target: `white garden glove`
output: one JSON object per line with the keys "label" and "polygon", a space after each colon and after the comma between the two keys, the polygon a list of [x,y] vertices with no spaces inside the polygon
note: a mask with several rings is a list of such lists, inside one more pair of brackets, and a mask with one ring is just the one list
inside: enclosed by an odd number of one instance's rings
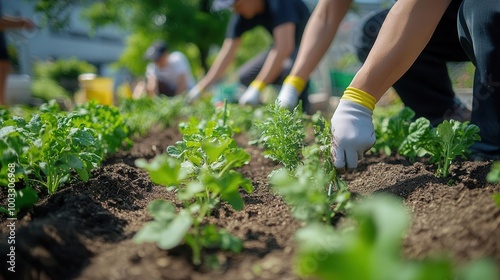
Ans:
{"label": "white garden glove", "polygon": [[283,83],[283,85],[278,95],[277,100],[279,102],[279,106],[287,109],[292,110],[297,106],[300,95],[304,89],[306,82],[301,78],[297,76],[288,76]]}
{"label": "white garden glove", "polygon": [[189,91],[186,96],[186,102],[189,104],[193,102],[199,98],[202,92],[202,91],[198,85],[196,85],[190,90]]}
{"label": "white garden glove", "polygon": [[331,151],[334,165],[338,170],[343,171],[356,168],[359,160],[363,157],[363,154],[373,146],[376,140],[373,125],[372,114],[376,101],[374,97],[363,91],[352,87],[348,87],[343,96],[331,119],[332,140]]}
{"label": "white garden glove", "polygon": [[259,105],[260,101],[260,92],[264,89],[266,85],[264,82],[255,80],[251,83],[247,89],[239,99],[239,105],[245,105],[247,104],[257,106],[255,105]]}

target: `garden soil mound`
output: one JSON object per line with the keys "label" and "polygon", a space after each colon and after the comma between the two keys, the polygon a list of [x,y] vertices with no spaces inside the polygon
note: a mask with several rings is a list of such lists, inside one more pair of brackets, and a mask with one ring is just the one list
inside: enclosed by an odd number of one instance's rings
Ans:
{"label": "garden soil mound", "polygon": [[[94,171],[89,181],[69,183],[52,196],[43,196],[33,209],[21,212],[16,222],[15,241],[16,273],[7,271],[8,233],[6,216],[0,216],[0,245],[1,279],[86,279],[90,280],[137,279],[298,279],[293,273],[294,233],[301,225],[292,216],[286,204],[270,190],[267,175],[279,166],[262,156],[262,150],[254,146],[249,146],[244,136],[239,136],[238,141],[252,156],[251,162],[239,171],[252,180],[255,190],[252,194],[243,194],[246,208],[237,212],[224,204],[209,218],[210,222],[224,228],[244,241],[244,249],[239,255],[220,251],[205,252],[217,258],[218,266],[195,266],[190,263],[190,250],[183,245],[168,251],[159,250],[154,244],[136,244],[133,240],[134,235],[151,218],[147,210],[148,203],[156,199],[165,199],[176,203],[175,194],[151,182],[146,172],[135,167],[134,160],[140,158],[151,159],[182,138],[175,126],[164,130],[154,129],[146,136],[135,140],[136,144],[129,150],[119,152]],[[500,192],[500,186],[487,183],[485,177],[491,167],[491,162],[474,162],[464,161],[453,165],[451,179],[435,179],[433,167],[423,162],[411,163],[399,157],[367,155],[358,169],[342,175],[356,199],[376,192],[391,193],[402,198],[412,216],[412,222],[404,240],[403,254],[407,259],[418,260],[435,256],[450,256],[457,265],[483,257],[490,257],[500,266],[500,208],[495,205],[491,195]]]}

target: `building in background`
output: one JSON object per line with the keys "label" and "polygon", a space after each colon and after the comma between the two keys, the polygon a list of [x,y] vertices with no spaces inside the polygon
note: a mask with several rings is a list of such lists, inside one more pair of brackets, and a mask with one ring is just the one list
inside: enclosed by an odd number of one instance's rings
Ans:
{"label": "building in background", "polygon": [[[128,35],[117,27],[109,27],[101,28],[92,35],[89,25],[81,19],[80,13],[80,9],[77,8],[71,11],[71,20],[68,26],[60,30],[52,29],[48,27],[39,27],[32,31],[20,30],[6,32],[8,44],[16,50],[18,65],[16,71],[19,74],[26,74],[31,75],[33,62],[37,60],[77,58],[97,66],[100,75],[106,76],[110,74],[109,65],[118,60],[125,47],[125,38]],[[17,0],[2,0],[0,4],[5,15],[18,16],[26,17],[32,19],[37,26],[39,26],[39,16],[34,13],[34,4],[29,2]]]}

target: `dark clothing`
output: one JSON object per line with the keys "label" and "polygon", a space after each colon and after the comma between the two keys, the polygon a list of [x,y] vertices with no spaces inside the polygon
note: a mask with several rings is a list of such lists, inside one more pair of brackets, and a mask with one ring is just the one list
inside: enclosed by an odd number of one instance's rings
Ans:
{"label": "dark clothing", "polygon": [[[275,28],[286,23],[295,23],[295,50],[289,59],[285,60],[281,74],[272,84],[281,86],[285,78],[290,72],[298,51],[304,30],[310,15],[310,11],[306,5],[300,0],[264,0],[265,5],[265,9],[264,13],[258,15],[251,19],[246,19],[237,14],[233,14],[229,22],[226,35],[226,38],[239,38],[244,33],[258,26],[262,26],[272,35]],[[244,85],[247,86],[254,80],[262,68],[269,51],[268,50],[259,54],[246,63],[238,70],[240,82]],[[302,100],[303,107],[307,112],[308,104],[308,85],[306,87],[299,98]]]}
{"label": "dark clothing", "polygon": [[298,48],[306,25],[310,15],[308,7],[300,0],[264,0],[265,4],[265,9],[264,13],[257,15],[251,19],[246,19],[239,15],[233,13],[227,28],[226,38],[237,38],[241,37],[243,33],[252,29],[258,26],[262,26],[272,35],[274,29],[280,25],[292,22],[296,24],[295,39],[295,47]]}
{"label": "dark clothing", "polygon": [[160,95],[165,95],[169,97],[172,97],[176,95],[176,86],[160,80],[158,80],[157,83],[158,87],[158,91]]}
{"label": "dark clothing", "polygon": [[[472,61],[476,67],[476,71],[473,98],[472,118],[471,123],[479,125],[482,142],[473,144],[483,146],[479,149],[500,156],[500,66],[498,62],[500,58],[500,1],[496,0],[475,1],[471,0],[454,0],[447,9],[429,42],[412,66],[393,86],[405,105],[413,109],[418,117],[424,117],[428,119],[434,124],[441,122],[456,107],[457,99],[453,90],[447,67],[447,62]],[[355,45],[359,59],[365,61],[374,43],[388,10],[383,10],[369,15],[362,23],[359,35],[355,40]]]}
{"label": "dark clothing", "polygon": [[458,15],[458,32],[460,41],[465,51],[470,59],[476,67],[473,93],[472,116],[471,123],[479,126],[480,130],[481,141],[476,143],[472,146],[472,150],[487,155],[494,155],[500,160],[500,47],[500,1],[496,0],[483,0],[479,1],[469,0],[464,0],[460,8]]}
{"label": "dark clothing", "polygon": [[7,47],[7,45],[4,32],[0,32],[0,60],[8,60],[9,58]]}
{"label": "dark clothing", "polygon": [[[269,52],[269,49],[257,55],[252,59],[248,62],[241,66],[238,72],[239,77],[242,84],[248,87],[258,74],[262,68]],[[291,71],[293,64],[293,59],[289,58],[283,62],[283,69],[280,75],[273,83],[273,84],[281,86],[285,79]],[[299,98],[300,101],[302,101],[302,106],[303,110],[307,113],[313,113],[308,111],[309,107],[308,92],[309,94],[309,80]]]}

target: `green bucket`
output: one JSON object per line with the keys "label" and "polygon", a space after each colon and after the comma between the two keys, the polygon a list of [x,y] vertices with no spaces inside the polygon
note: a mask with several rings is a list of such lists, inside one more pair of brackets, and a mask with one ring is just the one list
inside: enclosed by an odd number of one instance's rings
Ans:
{"label": "green bucket", "polygon": [[230,103],[235,102],[237,101],[238,93],[238,92],[240,85],[239,83],[224,83],[226,84],[221,84],[217,86],[213,99],[214,102],[218,102],[226,100]]}
{"label": "green bucket", "polygon": [[332,90],[332,95],[335,96],[342,96],[343,93],[348,86],[349,86],[355,75],[355,73],[348,72],[344,72],[340,70],[330,70],[330,75]]}

